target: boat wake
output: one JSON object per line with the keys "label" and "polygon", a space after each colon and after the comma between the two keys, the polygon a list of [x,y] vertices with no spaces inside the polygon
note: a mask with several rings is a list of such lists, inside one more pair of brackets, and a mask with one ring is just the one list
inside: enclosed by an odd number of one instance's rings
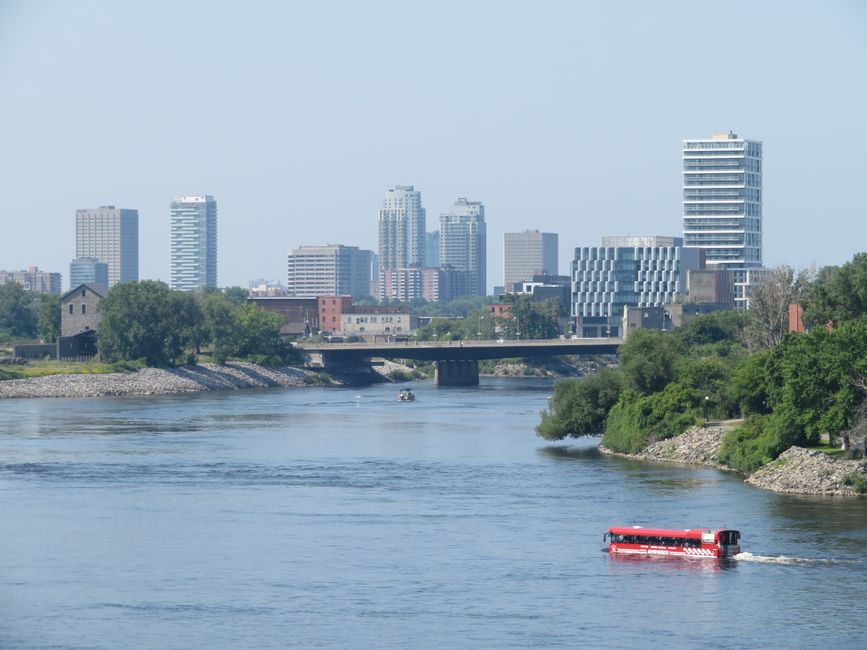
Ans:
{"label": "boat wake", "polygon": [[750,562],[795,565],[841,564],[854,563],[850,560],[846,560],[829,558],[805,558],[785,556],[769,556],[757,555],[747,552],[740,552],[731,558],[739,562]]}

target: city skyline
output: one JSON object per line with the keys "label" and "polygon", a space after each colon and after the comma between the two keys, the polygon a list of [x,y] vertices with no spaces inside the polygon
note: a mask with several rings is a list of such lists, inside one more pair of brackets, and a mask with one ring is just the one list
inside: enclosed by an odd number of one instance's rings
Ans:
{"label": "city skyline", "polygon": [[[693,4],[633,5],[627,13],[612,7],[553,2],[550,14],[505,6],[465,6],[449,2],[413,9],[413,29],[405,30],[398,6],[270,7],[259,12],[209,3],[124,5],[98,1],[81,7],[9,1],[0,8],[0,120],[10,128],[0,159],[0,210],[5,240],[17,242],[0,250],[0,268],[19,269],[34,266],[64,273],[75,254],[68,215],[80,207],[108,204],[137,208],[140,218],[140,277],[169,281],[169,225],[165,218],[165,202],[189,188],[204,188],[221,199],[220,285],[243,285],[253,277],[284,277],[285,251],[302,243],[342,242],[377,251],[369,217],[380,205],[382,188],[412,182],[433,215],[445,210],[456,195],[480,197],[488,210],[488,289],[500,279],[502,233],[532,228],[559,233],[560,274],[577,246],[611,233],[681,232],[681,141],[730,130],[764,142],[764,265],[842,264],[865,246],[867,223],[857,192],[867,164],[855,153],[867,146],[867,134],[856,128],[867,85],[867,10],[861,2],[786,5],[734,2],[726,11],[749,17],[749,46],[688,57],[689,33],[720,31],[718,9]],[[209,108],[166,102],[166,89],[197,85],[215,89]],[[720,93],[720,71],[737,69],[738,93]],[[398,43],[370,43],[362,33],[394,29]],[[479,37],[467,44],[452,27],[459,23]],[[379,89],[386,83],[401,102],[383,102]],[[118,112],[104,96],[132,98]],[[183,27],[195,20],[203,26],[193,34]],[[821,165],[803,164],[807,150]],[[290,25],[291,38],[277,38]]]}

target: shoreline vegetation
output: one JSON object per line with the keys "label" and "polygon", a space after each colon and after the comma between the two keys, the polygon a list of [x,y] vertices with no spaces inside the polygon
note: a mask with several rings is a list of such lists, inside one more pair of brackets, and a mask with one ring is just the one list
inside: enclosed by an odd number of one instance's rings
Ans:
{"label": "shoreline vegetation", "polygon": [[749,309],[744,312],[717,312],[699,316],[669,332],[632,330],[619,351],[619,364],[579,380],[563,380],[555,384],[554,393],[535,430],[545,440],[602,435],[603,450],[654,461],[678,462],[674,449],[690,440],[689,431],[702,422],[739,420],[702,444],[716,448],[712,455],[689,461],[729,468],[745,476],[750,484],[792,494],[867,494],[867,463],[861,460],[867,453],[867,255],[863,252],[841,267],[825,267],[817,273],[797,273],[783,266],[753,288]]}
{"label": "shoreline vegetation", "polygon": [[677,436],[652,443],[643,450],[635,453],[625,453],[614,451],[601,444],[597,447],[601,453],[639,461],[710,467],[718,470],[736,473],[744,477],[744,482],[753,486],[780,493],[829,496],[858,496],[864,494],[865,488],[863,481],[867,480],[867,460],[850,460],[833,456],[826,452],[794,446],[783,452],[779,457],[752,473],[746,475],[720,461],[718,455],[723,445],[725,435],[737,426],[737,422],[725,422],[699,426],[694,426]]}

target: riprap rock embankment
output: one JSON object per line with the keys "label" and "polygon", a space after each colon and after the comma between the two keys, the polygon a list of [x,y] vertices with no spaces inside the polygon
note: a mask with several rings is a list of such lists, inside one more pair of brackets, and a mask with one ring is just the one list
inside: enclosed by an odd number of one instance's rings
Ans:
{"label": "riprap rock embankment", "polygon": [[269,368],[246,362],[231,362],[222,366],[208,363],[167,369],[147,368],[129,373],[87,374],[60,374],[41,377],[0,381],[0,398],[71,397],[91,397],[121,395],[150,395],[247,388],[304,386],[319,384],[321,376],[316,372],[294,367]]}
{"label": "riprap rock embankment", "polygon": [[820,495],[858,495],[855,487],[850,484],[852,477],[860,476],[863,480],[867,480],[867,461],[846,460],[832,457],[824,452],[796,447],[792,447],[784,452],[775,460],[761,468],[746,478],[745,482],[754,486],[778,492],[786,493]]}

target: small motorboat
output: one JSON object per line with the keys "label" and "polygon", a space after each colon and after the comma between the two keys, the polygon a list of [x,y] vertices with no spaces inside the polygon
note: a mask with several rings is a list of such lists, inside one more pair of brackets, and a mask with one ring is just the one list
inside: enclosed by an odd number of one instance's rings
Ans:
{"label": "small motorboat", "polygon": [[415,397],[411,389],[401,389],[398,394],[397,401],[414,401]]}

